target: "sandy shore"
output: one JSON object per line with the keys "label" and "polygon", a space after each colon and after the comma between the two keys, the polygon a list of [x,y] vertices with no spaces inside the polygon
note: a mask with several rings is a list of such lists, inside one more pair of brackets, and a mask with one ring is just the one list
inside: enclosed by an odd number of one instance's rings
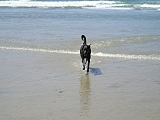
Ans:
{"label": "sandy shore", "polygon": [[85,75],[81,68],[80,59],[78,55],[59,54],[36,52],[7,50],[0,50],[0,119],[3,120],[71,120],[135,120],[159,120],[160,118],[160,61],[134,60],[94,57],[92,57],[91,67],[93,72],[88,75]]}

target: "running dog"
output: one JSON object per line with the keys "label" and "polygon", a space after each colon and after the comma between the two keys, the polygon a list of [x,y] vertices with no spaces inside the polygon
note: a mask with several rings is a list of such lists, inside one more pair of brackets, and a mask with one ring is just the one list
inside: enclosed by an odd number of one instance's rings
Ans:
{"label": "running dog", "polygon": [[83,44],[80,49],[80,54],[82,61],[83,66],[83,70],[85,70],[85,66],[88,61],[87,70],[87,74],[89,71],[90,62],[91,56],[91,50],[90,45],[92,44],[88,45],[87,45],[86,41],[86,37],[83,35],[82,34],[81,38],[83,42]]}

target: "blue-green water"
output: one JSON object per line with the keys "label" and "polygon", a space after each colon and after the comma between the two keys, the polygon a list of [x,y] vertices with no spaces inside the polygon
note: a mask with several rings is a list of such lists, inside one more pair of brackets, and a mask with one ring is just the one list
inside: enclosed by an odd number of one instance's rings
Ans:
{"label": "blue-green water", "polygon": [[0,49],[10,49],[23,50],[52,52],[63,53],[69,53],[78,54],[79,48],[82,43],[80,37],[83,33],[86,35],[88,42],[92,44],[92,54],[96,56],[113,57],[119,57],[133,59],[141,59],[160,60],[160,1],[156,0],[127,0],[93,1],[83,1],[79,0],[75,1],[67,1],[63,0],[59,1],[51,0],[43,1],[45,0],[16,0],[10,1],[0,1]]}

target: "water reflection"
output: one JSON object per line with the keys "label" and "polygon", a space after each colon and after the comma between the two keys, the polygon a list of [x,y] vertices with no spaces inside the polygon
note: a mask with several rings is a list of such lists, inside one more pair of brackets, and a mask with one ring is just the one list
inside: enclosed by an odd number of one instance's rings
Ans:
{"label": "water reflection", "polygon": [[91,88],[90,79],[89,75],[82,75],[80,79],[80,93],[79,91],[80,95],[80,101],[82,105],[81,108],[83,110],[89,110],[90,108],[91,102],[90,98],[91,100]]}

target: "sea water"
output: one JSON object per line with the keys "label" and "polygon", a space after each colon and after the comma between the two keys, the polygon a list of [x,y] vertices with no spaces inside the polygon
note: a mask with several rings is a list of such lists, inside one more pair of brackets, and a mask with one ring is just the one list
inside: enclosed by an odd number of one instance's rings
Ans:
{"label": "sea water", "polygon": [[104,1],[98,0],[93,1],[73,0],[10,0],[6,0],[4,1],[0,1],[0,49],[18,50],[23,51],[23,50],[33,52],[46,52],[72,54],[79,54],[79,49],[82,43],[80,36],[83,34],[87,37],[87,43],[91,44],[92,52],[93,56],[109,57],[126,59],[151,60],[160,60],[160,0],[106,0]]}

